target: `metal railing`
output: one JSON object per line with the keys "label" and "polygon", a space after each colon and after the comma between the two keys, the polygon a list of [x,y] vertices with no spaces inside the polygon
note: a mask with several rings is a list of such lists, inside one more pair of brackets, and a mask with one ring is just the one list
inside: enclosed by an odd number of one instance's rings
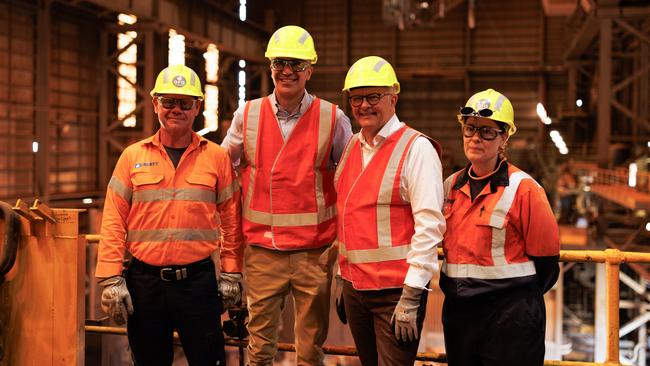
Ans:
{"label": "metal railing", "polygon": [[[604,363],[594,362],[587,362],[565,361],[545,360],[543,365],[550,366],[616,366],[621,365],[619,357],[619,273],[621,263],[650,263],[650,253],[626,252],[615,249],[608,249],[604,250],[561,250],[560,255],[560,262],[589,262],[605,264],[606,288],[606,309],[607,341],[605,359]],[[323,346],[324,353],[332,355],[357,356],[356,348],[352,347]],[[120,327],[88,326],[84,327],[88,333],[126,334],[126,328]],[[417,360],[422,361],[430,361],[442,363],[446,363],[446,355],[432,352],[418,353]],[[243,348],[248,344],[245,340],[226,339],[226,345]],[[277,345],[280,351],[295,352],[295,348],[293,344],[282,343]],[[86,235],[87,242],[99,242],[99,235]],[[443,255],[442,249],[438,248],[439,257]]]}

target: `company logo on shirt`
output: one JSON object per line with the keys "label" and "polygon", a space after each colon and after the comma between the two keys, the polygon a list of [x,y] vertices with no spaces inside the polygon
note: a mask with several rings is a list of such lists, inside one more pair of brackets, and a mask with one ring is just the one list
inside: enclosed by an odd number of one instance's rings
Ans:
{"label": "company logo on shirt", "polygon": [[159,162],[143,162],[141,163],[136,163],[135,166],[136,170],[138,168],[144,167],[155,166],[159,165]]}

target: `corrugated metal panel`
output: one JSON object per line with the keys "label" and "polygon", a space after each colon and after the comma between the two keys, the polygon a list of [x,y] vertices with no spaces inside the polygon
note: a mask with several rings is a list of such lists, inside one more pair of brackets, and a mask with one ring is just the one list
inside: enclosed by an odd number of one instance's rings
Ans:
{"label": "corrugated metal panel", "polygon": [[343,25],[345,21],[346,1],[342,0],[333,0],[331,1],[313,1],[303,8],[304,26],[314,38],[315,45],[318,56],[318,64],[323,65],[340,65],[344,63],[344,47],[345,29]]}
{"label": "corrugated metal panel", "polygon": [[477,1],[475,14],[476,20],[476,26],[472,33],[472,51],[471,58],[473,64],[537,64],[540,60],[540,37],[539,33],[542,10],[539,2],[527,1],[507,2],[507,7],[504,2],[486,1]]}
{"label": "corrugated metal panel", "polygon": [[456,113],[463,100],[463,82],[459,80],[438,80],[422,78],[418,79],[405,80],[401,82],[401,91],[397,106],[397,113],[400,119],[412,127],[426,134],[436,140],[441,144],[443,152],[443,165],[446,169],[445,174],[451,173],[451,166],[464,165],[464,155],[462,155],[462,138],[456,117]]}
{"label": "corrugated metal panel", "polygon": [[460,6],[446,14],[444,19],[440,20],[435,23],[433,28],[416,28],[406,29],[398,33],[397,40],[398,66],[444,66],[453,65],[455,66],[464,64],[465,33],[464,28],[466,13],[465,6]]}
{"label": "corrugated metal panel", "polygon": [[350,26],[350,51],[351,63],[364,56],[373,55],[384,57],[392,63],[397,61],[392,59],[393,35],[394,27],[385,26],[382,20],[382,12],[381,1],[371,0],[356,0],[351,3]]}
{"label": "corrugated metal panel", "polygon": [[51,42],[52,46],[50,72],[50,142],[50,190],[52,194],[89,191],[97,190],[97,150],[96,145],[98,120],[97,107],[97,87],[98,27],[79,18],[66,17],[63,12],[56,12],[53,8]]}
{"label": "corrugated metal panel", "polygon": [[35,31],[34,27],[35,15],[34,10],[4,3],[0,7],[0,79],[4,81],[0,86],[0,143],[2,149],[0,156],[0,197],[12,198],[22,196],[32,196],[34,191],[34,155],[32,151],[32,142],[34,138],[34,76],[35,60],[34,47]]}
{"label": "corrugated metal panel", "polygon": [[555,64],[563,64],[563,55],[570,41],[568,37],[569,33],[568,28],[568,24],[565,18],[561,17],[550,17],[546,19],[545,47],[545,51],[544,55],[546,63]]}

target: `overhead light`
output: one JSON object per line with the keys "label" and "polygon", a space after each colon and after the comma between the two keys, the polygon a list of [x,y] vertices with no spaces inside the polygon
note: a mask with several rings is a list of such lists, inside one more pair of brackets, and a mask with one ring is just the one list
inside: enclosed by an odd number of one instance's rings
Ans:
{"label": "overhead light", "polygon": [[82,201],[83,204],[91,204],[93,203],[93,199],[91,198],[83,198]]}
{"label": "overhead light", "polygon": [[32,149],[33,153],[37,153],[39,148],[39,143],[37,141],[33,141],[32,144]]}
{"label": "overhead light", "polygon": [[542,103],[537,103],[536,110],[538,115],[543,124],[549,125],[553,122],[552,121],[550,117],[548,117],[547,113]]}
{"label": "overhead light", "polygon": [[647,224],[646,222],[645,229],[646,231],[650,231],[650,222],[648,222]]}
{"label": "overhead light", "polygon": [[629,164],[628,185],[630,187],[636,187],[637,181],[637,172],[638,168],[636,163],[631,163]]}
{"label": "overhead light", "polygon": [[168,64],[171,65],[185,65],[185,36],[179,34],[173,29],[169,29],[168,36]]}
{"label": "overhead light", "polygon": [[246,0],[240,0],[239,13],[239,17],[241,21],[245,21],[247,16]]}
{"label": "overhead light", "polygon": [[557,130],[553,130],[549,132],[549,135],[551,139],[554,143],[560,154],[565,155],[569,153],[569,152],[568,148],[559,131]]}
{"label": "overhead light", "polygon": [[576,106],[578,107],[582,107],[583,103],[582,99],[577,99],[576,102]]}

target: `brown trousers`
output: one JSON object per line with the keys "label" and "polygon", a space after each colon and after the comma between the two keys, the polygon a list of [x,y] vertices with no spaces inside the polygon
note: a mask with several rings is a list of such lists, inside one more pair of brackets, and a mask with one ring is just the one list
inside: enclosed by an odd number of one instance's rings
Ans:
{"label": "brown trousers", "polygon": [[[414,364],[419,344],[419,338],[412,342],[398,342],[394,334],[394,327],[391,323],[392,315],[402,293],[402,289],[367,290],[363,291],[354,289],[350,281],[344,281],[343,288],[343,294],[345,310],[350,328],[361,362],[363,366],[405,366]],[[421,332],[425,314],[428,292],[423,290],[417,317],[418,338]]]}
{"label": "brown trousers", "polygon": [[287,251],[272,250],[255,246],[248,246],[245,251],[245,270],[249,319],[247,327],[249,334],[248,356],[251,366],[271,366],[277,351],[278,327],[286,296],[291,293],[295,301],[294,314],[295,323],[294,328],[296,350],[296,365],[323,365],[324,356],[321,348],[326,339],[329,323],[329,308],[331,291],[332,267],[338,255],[337,247],[331,246],[309,250]]}

